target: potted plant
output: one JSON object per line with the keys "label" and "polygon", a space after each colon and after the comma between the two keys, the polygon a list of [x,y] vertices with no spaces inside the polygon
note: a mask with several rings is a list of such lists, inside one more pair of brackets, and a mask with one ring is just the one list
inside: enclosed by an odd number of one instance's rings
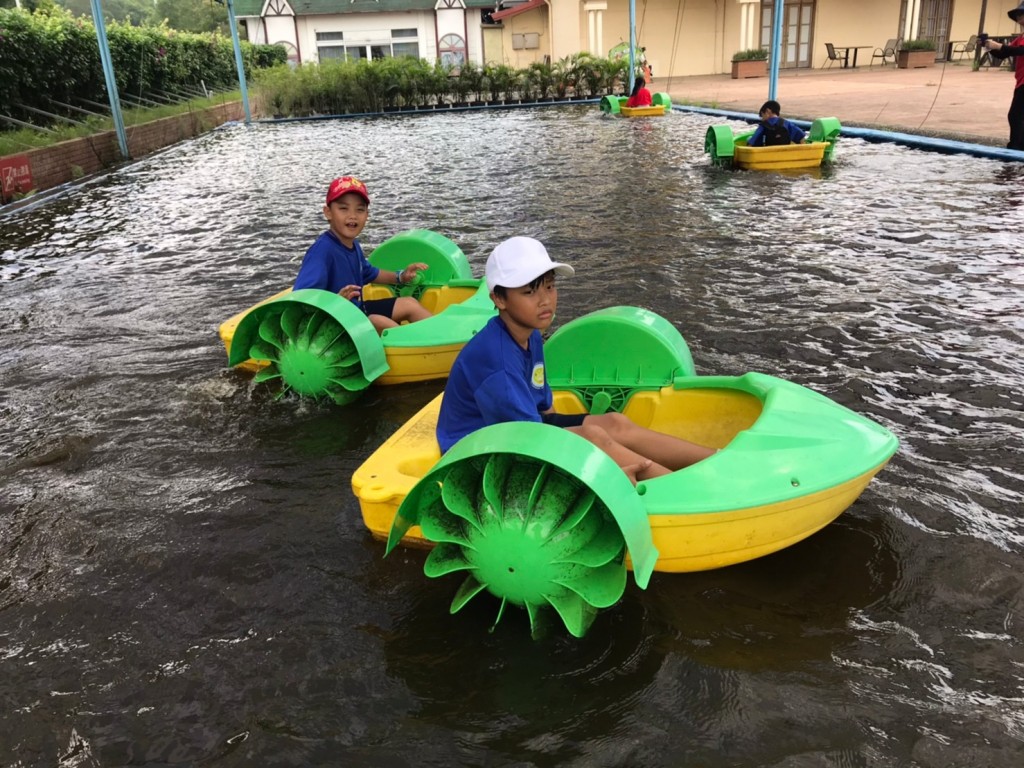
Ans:
{"label": "potted plant", "polygon": [[738,79],[767,76],[768,51],[762,47],[737,51],[733,56],[731,74],[732,79]]}
{"label": "potted plant", "polygon": [[936,59],[936,46],[934,40],[919,38],[903,41],[900,45],[897,55],[897,68],[921,68],[934,66]]}

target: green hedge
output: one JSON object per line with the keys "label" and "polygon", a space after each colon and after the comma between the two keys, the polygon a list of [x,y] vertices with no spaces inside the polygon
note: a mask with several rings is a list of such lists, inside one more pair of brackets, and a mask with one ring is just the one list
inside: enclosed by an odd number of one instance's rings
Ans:
{"label": "green hedge", "polygon": [[625,91],[629,62],[576,53],[550,65],[539,62],[518,70],[506,65],[489,65],[480,67],[470,62],[457,69],[412,58],[387,58],[370,61],[329,61],[293,68],[284,64],[256,72],[253,90],[257,109],[265,115],[299,117],[319,115],[373,112],[404,107],[439,106],[477,102],[547,99],[569,95],[592,97]]}
{"label": "green hedge", "polygon": [[[62,9],[32,13],[17,9],[0,9],[0,113],[27,122],[45,125],[45,119],[22,106],[53,112],[62,111],[53,102],[81,105],[80,100],[85,99],[104,104],[108,102],[96,35],[91,19],[76,18]],[[197,88],[202,81],[208,88],[221,89],[238,87],[232,40],[221,35],[184,33],[161,26],[138,27],[114,22],[106,27],[113,67],[121,96],[144,96],[159,91],[178,91],[184,88]],[[287,54],[282,46],[253,45],[243,42],[241,47],[247,78],[257,69],[286,62]],[[0,130],[14,127],[0,122]]]}

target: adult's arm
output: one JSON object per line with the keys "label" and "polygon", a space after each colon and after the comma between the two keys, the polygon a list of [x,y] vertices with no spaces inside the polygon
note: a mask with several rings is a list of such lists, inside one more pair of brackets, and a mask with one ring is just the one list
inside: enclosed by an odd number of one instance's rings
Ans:
{"label": "adult's arm", "polygon": [[1004,59],[1009,57],[1024,56],[1024,45],[1013,45],[1003,44],[998,48],[993,48],[989,49],[989,52],[992,57],[998,59]]}

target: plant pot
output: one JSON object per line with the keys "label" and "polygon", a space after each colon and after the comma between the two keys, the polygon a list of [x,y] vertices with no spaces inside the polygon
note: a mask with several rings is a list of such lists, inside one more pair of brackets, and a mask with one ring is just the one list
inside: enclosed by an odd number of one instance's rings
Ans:
{"label": "plant pot", "polygon": [[933,50],[900,50],[897,54],[897,67],[905,69],[910,68],[919,68],[934,67],[936,62],[936,52]]}
{"label": "plant pot", "polygon": [[767,60],[740,60],[738,61],[732,61],[731,75],[732,79],[740,79],[762,77],[767,77]]}

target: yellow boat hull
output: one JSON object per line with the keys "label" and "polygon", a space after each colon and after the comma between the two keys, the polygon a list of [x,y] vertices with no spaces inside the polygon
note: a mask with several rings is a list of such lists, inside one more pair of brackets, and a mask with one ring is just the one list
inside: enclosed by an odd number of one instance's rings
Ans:
{"label": "yellow boat hull", "polygon": [[621,115],[628,118],[665,116],[670,109],[670,105],[649,105],[640,107],[632,107],[620,106],[619,111]]}
{"label": "yellow boat hull", "polygon": [[815,142],[766,147],[753,147],[737,144],[734,150],[733,163],[736,167],[747,170],[783,170],[821,167],[829,142]]}
{"label": "yellow boat hull", "polygon": [[[833,521],[856,500],[875,474],[887,463],[888,458],[860,474],[826,489],[782,501],[732,509],[665,511],[648,514],[654,545],[659,553],[654,571],[683,572],[706,570],[737,564],[781,550],[809,536]],[[375,539],[387,540],[394,518],[404,498],[442,456],[434,436],[441,399],[440,394],[382,444],[352,476],[352,488],[358,499],[364,523]],[[731,389],[676,389],[666,386],[659,391],[636,393],[623,412],[638,424],[677,435],[707,446],[725,448],[739,435],[755,424],[762,412],[762,401],[747,393]],[[578,400],[565,392],[555,392],[558,412],[584,412]],[[403,536],[402,545],[426,548],[434,546],[415,525]],[[645,482],[654,497],[657,484],[671,482],[674,475]],[[715,456],[701,463],[714,462]]]}
{"label": "yellow boat hull", "polygon": [[[386,335],[384,341],[385,359],[390,368],[373,382],[378,385],[391,385],[433,380],[446,378],[458,354],[465,342],[416,347],[397,347],[389,344]],[[429,288],[420,299],[422,304],[435,315],[452,305],[462,303],[475,294],[476,288],[446,285]],[[240,312],[219,325],[219,335],[229,356],[234,335],[240,321],[256,307],[290,293],[292,289],[286,289]],[[393,295],[388,287],[377,285],[369,285],[364,288],[364,297],[368,300],[387,298]],[[253,373],[266,366],[268,362],[249,359],[236,367]]]}

